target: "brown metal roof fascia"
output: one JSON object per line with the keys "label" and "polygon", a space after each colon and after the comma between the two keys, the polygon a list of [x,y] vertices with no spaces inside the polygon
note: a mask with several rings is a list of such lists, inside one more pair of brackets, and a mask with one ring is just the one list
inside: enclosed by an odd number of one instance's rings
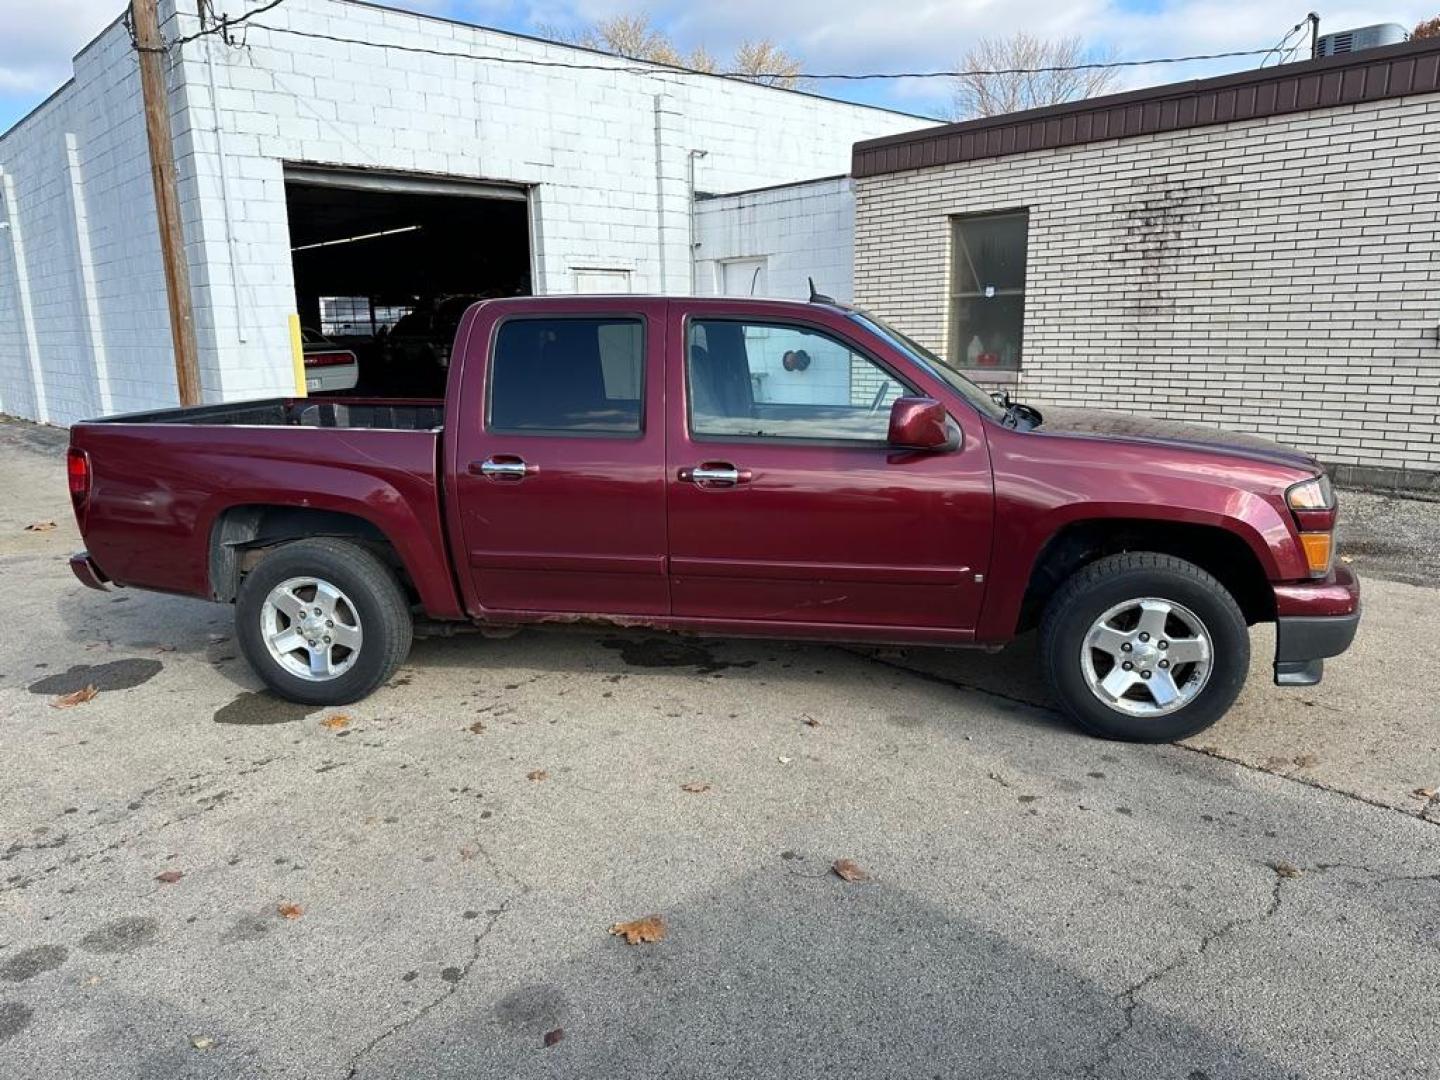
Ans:
{"label": "brown metal roof fascia", "polygon": [[1018,113],[1007,114],[859,142],[853,149],[852,174],[857,178],[1083,144],[1428,93],[1440,92],[1440,38],[1430,38],[1338,56],[1139,90]]}

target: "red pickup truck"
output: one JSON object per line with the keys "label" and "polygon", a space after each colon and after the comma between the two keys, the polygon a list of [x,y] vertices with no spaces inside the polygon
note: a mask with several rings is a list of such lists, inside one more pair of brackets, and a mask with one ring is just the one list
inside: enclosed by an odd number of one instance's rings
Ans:
{"label": "red pickup truck", "polygon": [[1314,459],[1251,437],[1106,413],[1034,408],[994,397],[875,317],[835,302],[621,297],[503,299],[474,304],[458,327],[444,400],[282,399],[154,412],[76,424],[68,457],[70,492],[88,550],[71,561],[85,585],[113,583],[236,604],[237,637],[254,670],[282,697],[317,705],[351,702],[378,688],[404,659],[413,637],[446,623],[487,627],[579,621],[707,634],[996,648],[1038,625],[1043,671],[1061,704],[1080,725],[1101,736],[1157,742],[1190,735],[1217,720],[1234,701],[1249,671],[1249,624],[1277,623],[1276,683],[1310,685],[1353,638],[1359,619],[1358,581],[1333,556],[1336,496]]}

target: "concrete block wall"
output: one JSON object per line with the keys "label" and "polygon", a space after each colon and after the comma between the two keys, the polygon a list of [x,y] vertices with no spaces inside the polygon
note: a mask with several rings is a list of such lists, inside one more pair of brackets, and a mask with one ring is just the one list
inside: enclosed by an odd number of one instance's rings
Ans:
{"label": "concrete block wall", "polygon": [[[490,59],[472,60],[296,36],[250,25],[240,48],[209,38],[189,43],[167,58],[171,114],[205,400],[232,400],[293,392],[287,318],[295,308],[284,191],[285,163],[323,164],[496,181],[529,186],[531,203],[533,280],[537,292],[571,292],[579,269],[626,270],[635,291],[690,291],[689,151],[701,149],[694,180],[701,191],[751,188],[844,171],[853,141],[915,128],[913,117],[723,79],[682,75],[658,67],[632,75],[630,61],[346,0],[289,0],[253,21],[274,27]],[[0,140],[0,410],[63,424],[91,414],[174,405],[175,381],[135,57],[118,23],[75,58],[75,79]],[[198,29],[195,0],[161,0],[162,29],[170,40]],[[28,278],[28,319],[11,283]],[[513,60],[594,66],[597,71],[516,64]],[[254,4],[227,0],[217,6],[234,16]]]}
{"label": "concrete block wall", "polygon": [[1254,432],[1315,452],[1328,463],[1434,473],[1440,467],[1440,97],[1432,94],[857,179],[855,285],[857,301],[939,353],[946,352],[952,216],[1027,208],[1030,215],[1023,361],[1018,396],[1040,404],[1100,406]]}
{"label": "concrete block wall", "polygon": [[74,58],[74,78],[0,140],[0,412],[64,424],[85,416],[175,404],[176,396],[168,317],[135,57],[123,27],[113,23]]}
{"label": "concrete block wall", "polygon": [[701,295],[721,295],[724,263],[734,260],[764,259],[767,296],[782,299],[803,299],[809,296],[807,279],[813,277],[818,291],[848,302],[852,297],[854,214],[852,182],[846,175],[747,191],[705,196],[696,202],[695,227],[696,292]]}

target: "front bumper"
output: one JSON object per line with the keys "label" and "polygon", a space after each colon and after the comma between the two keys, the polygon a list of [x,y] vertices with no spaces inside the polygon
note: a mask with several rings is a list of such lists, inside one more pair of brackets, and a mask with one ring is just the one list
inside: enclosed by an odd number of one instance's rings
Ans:
{"label": "front bumper", "polygon": [[83,551],[70,556],[69,565],[77,579],[84,585],[90,588],[102,591],[107,591],[108,578],[90,556],[87,552]]}
{"label": "front bumper", "polygon": [[1324,659],[1341,654],[1349,648],[1356,634],[1361,616],[1359,580],[1348,567],[1339,564],[1326,580],[1310,584],[1276,586],[1277,624],[1274,681],[1279,686],[1313,685],[1322,679]]}

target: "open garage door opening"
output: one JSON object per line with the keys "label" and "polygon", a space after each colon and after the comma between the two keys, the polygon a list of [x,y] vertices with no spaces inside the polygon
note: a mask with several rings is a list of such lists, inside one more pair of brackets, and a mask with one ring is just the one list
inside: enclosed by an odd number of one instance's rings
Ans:
{"label": "open garage door opening", "polygon": [[307,380],[312,392],[335,390],[364,394],[431,397],[443,395],[453,334],[465,309],[478,299],[529,294],[532,290],[527,196],[523,189],[460,181],[311,168],[286,168],[286,194],[297,308],[303,332]]}

